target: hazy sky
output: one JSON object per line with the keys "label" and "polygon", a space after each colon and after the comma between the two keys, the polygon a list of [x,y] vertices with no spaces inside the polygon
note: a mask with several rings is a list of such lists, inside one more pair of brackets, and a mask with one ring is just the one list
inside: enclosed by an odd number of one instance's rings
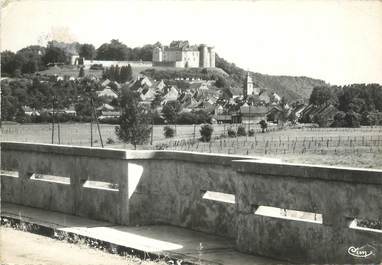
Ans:
{"label": "hazy sky", "polygon": [[382,1],[288,1],[121,1],[103,1],[85,0],[79,1],[49,0],[31,0],[27,1],[12,1],[2,9],[1,49],[17,50],[32,44],[46,44],[46,39],[53,38],[65,41],[77,41],[81,43],[93,43],[96,47],[115,38],[132,47],[159,41],[163,44],[168,44],[173,40],[189,40],[192,44],[205,43],[214,46],[218,54],[241,67],[260,73],[305,76],[319,78],[333,84],[382,82]]}

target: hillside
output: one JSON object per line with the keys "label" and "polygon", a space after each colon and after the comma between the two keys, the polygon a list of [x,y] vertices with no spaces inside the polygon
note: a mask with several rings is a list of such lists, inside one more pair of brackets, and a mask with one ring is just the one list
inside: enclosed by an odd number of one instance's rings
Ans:
{"label": "hillside", "polygon": [[[303,99],[309,99],[311,92],[315,86],[324,86],[328,85],[322,80],[301,76],[302,77],[288,76],[281,76],[261,74],[261,73],[250,72],[253,78],[254,83],[261,88],[266,88],[280,95],[285,97],[289,101],[293,101]],[[216,56],[216,66],[224,70],[233,80],[237,86],[233,89],[232,94],[241,94],[243,85],[244,85],[247,72],[241,68],[232,63],[230,63],[225,60],[217,55]]]}
{"label": "hillside", "polygon": [[[245,83],[247,72],[243,69],[231,63],[216,55],[216,68],[187,68],[157,67],[151,68],[143,67],[141,68],[133,67],[133,76],[135,77],[140,73],[144,74],[157,80],[164,79],[187,78],[216,79],[220,77],[226,80],[230,87],[231,93],[235,95],[242,94],[243,87]],[[255,85],[261,88],[265,88],[280,95],[286,97],[287,101],[305,100],[309,98],[312,90],[316,86],[326,86],[327,84],[322,80],[301,76],[302,77],[268,75],[259,73],[251,72]],[[64,66],[62,67],[52,67],[39,73],[43,75],[65,75],[77,77],[79,72],[78,68],[74,66]],[[102,77],[102,71],[98,70],[93,70],[85,69],[85,76],[92,75]]]}

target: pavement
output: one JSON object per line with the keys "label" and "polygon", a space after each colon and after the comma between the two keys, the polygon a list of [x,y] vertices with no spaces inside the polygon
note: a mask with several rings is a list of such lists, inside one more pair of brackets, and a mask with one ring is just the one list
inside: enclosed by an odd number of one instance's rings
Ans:
{"label": "pavement", "polygon": [[29,207],[1,202],[1,213],[2,219],[13,220],[22,224],[29,224],[29,227],[34,227],[32,232],[58,238],[62,235],[68,235],[72,238],[77,237],[98,241],[97,246],[102,245],[121,250],[129,254],[147,257],[164,257],[168,260],[176,261],[181,260],[183,264],[210,264],[233,265],[278,264],[285,264],[285,262],[258,256],[248,255],[239,252],[234,249],[235,243],[233,239],[229,239],[178,227],[163,225],[141,226],[131,227],[115,225],[107,222],[98,221],[76,216]]}

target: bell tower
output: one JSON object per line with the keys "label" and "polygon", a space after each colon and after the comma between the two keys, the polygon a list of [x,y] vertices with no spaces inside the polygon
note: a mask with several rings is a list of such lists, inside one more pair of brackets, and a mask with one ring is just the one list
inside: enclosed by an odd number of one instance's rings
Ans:
{"label": "bell tower", "polygon": [[247,73],[246,82],[244,92],[244,96],[246,97],[250,95],[253,95],[254,91],[253,83],[252,78],[249,73],[248,71]]}

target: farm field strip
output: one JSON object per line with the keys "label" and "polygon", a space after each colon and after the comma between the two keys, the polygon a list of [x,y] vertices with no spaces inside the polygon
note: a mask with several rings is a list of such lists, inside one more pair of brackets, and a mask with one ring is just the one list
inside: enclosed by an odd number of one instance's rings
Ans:
{"label": "farm field strip", "polygon": [[[288,162],[299,163],[335,165],[374,168],[382,168],[382,127],[340,128],[289,128],[281,130],[276,126],[270,127],[268,132],[262,134],[260,127],[252,124],[248,126],[256,132],[254,136],[244,136],[232,138],[227,137],[227,131],[229,127],[237,128],[238,124],[213,124],[214,132],[209,143],[199,142],[200,135],[199,131],[200,125],[176,125],[176,137],[167,139],[163,135],[163,125],[154,125],[153,143],[139,147],[139,149],[153,149],[187,151],[272,157],[281,159]],[[19,125],[3,124],[1,128],[1,141],[13,141],[47,143],[51,143],[51,124],[27,124]],[[90,123],[61,123],[60,127],[61,135],[61,144],[90,146]],[[132,145],[127,145],[118,141],[114,131],[115,125],[105,124],[100,124],[104,144],[106,148],[132,149]],[[100,143],[96,125],[93,125],[93,146],[99,147]],[[58,142],[56,125],[54,144]]]}
{"label": "farm field strip", "polygon": [[[221,139],[218,141],[229,142],[246,141],[255,142],[256,146],[262,143],[269,145],[269,147],[290,145],[294,140],[299,146],[301,141],[305,148],[310,148],[314,142],[315,147],[324,145],[328,146],[343,145],[348,146],[361,145],[379,145],[382,140],[382,127],[372,127],[348,128],[345,130],[342,128],[314,128],[286,129],[282,130],[276,126],[270,126],[267,133],[261,133],[261,129],[259,125],[255,124],[245,125],[246,129],[254,129],[255,136]],[[1,141],[17,141],[28,142],[51,143],[52,128],[51,124],[35,124],[13,125],[4,124],[1,128]],[[90,123],[60,123],[60,139],[61,144],[83,145],[90,145]],[[199,130],[201,125],[169,125],[177,130],[174,138],[166,139],[163,134],[163,127],[166,125],[155,125],[153,132],[153,144],[158,143],[167,143],[171,146],[174,141],[197,140],[200,136]],[[104,144],[110,137],[114,142],[118,142],[115,132],[115,125],[107,124],[100,124],[100,128]],[[238,124],[213,124],[214,131],[211,139],[226,135],[229,127],[237,129]],[[97,127],[93,123],[93,140],[99,142]],[[54,142],[58,143],[58,128],[56,124],[55,129]]]}

